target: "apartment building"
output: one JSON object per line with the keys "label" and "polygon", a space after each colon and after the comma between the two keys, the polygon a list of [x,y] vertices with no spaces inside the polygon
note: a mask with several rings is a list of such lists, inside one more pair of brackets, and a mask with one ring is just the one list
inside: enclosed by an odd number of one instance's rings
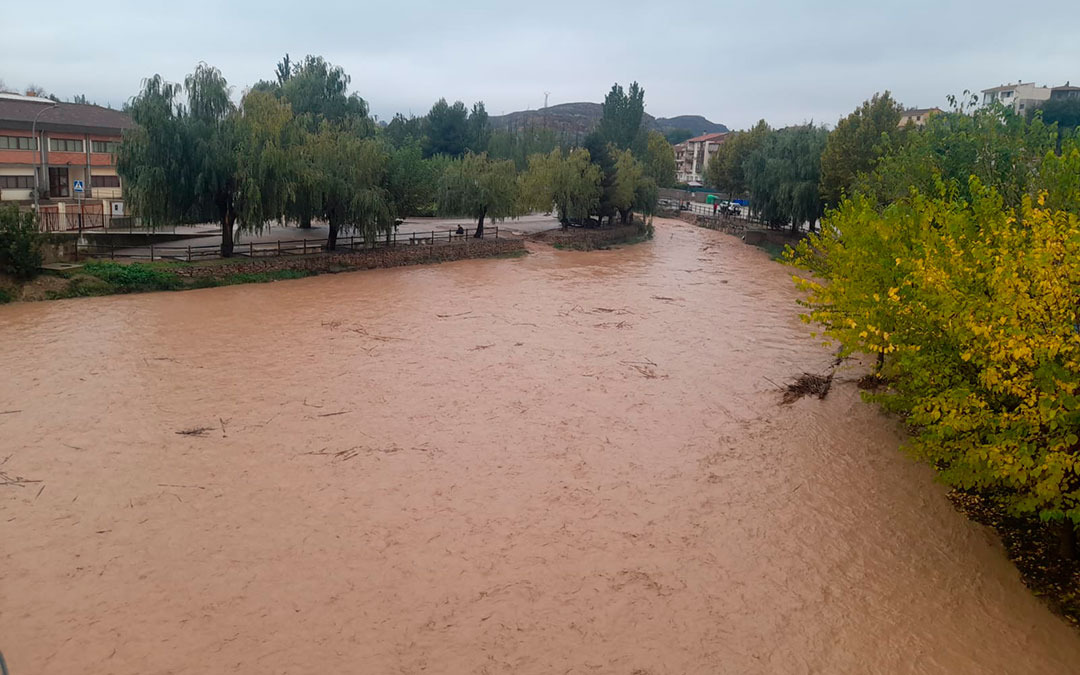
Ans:
{"label": "apartment building", "polygon": [[702,186],[708,162],[714,157],[727,136],[727,133],[711,133],[695,137],[674,146],[676,158],[676,172],[678,182],[694,186]]}
{"label": "apartment building", "polygon": [[1052,88],[1050,96],[1050,100],[1080,100],[1080,87],[1073,86],[1067,81],[1064,85]]}
{"label": "apartment building", "polygon": [[1008,84],[982,90],[983,97],[982,101],[983,105],[989,105],[995,103],[1000,103],[1013,109],[1017,114],[1024,115],[1028,109],[1050,99],[1052,91],[1051,87],[1037,86],[1033,83],[1025,83],[1019,82],[1015,84]]}
{"label": "apartment building", "polygon": [[932,115],[944,112],[939,108],[936,107],[927,109],[909,109],[902,112],[898,127],[904,127],[910,124],[919,127],[924,126]]}
{"label": "apartment building", "polygon": [[54,102],[44,98],[0,92],[0,201],[33,203],[36,188],[41,205],[61,204],[75,200],[74,181],[83,181],[83,198],[101,205],[105,213],[122,213],[122,185],[116,170],[115,154],[123,131],[132,125],[130,117],[122,112],[94,105]]}

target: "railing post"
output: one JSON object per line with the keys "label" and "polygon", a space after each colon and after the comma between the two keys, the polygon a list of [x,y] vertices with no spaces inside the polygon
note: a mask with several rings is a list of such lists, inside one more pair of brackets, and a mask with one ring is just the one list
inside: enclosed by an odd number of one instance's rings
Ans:
{"label": "railing post", "polygon": [[495,239],[498,239],[499,237],[499,228],[497,225],[495,228]]}
{"label": "railing post", "polygon": [[191,261],[191,248],[190,243],[187,247],[187,262],[190,263]]}
{"label": "railing post", "polygon": [[279,238],[277,241],[277,253],[280,258],[281,255],[281,241]]}
{"label": "railing post", "polygon": [[254,257],[253,250],[253,241],[249,241],[249,257],[252,258]]}
{"label": "railing post", "polygon": [[302,238],[303,246],[303,255],[307,255],[307,241],[305,237],[303,240]]}
{"label": "railing post", "polygon": [[153,262],[154,260],[154,247],[153,242],[151,239],[150,250],[150,261]]}

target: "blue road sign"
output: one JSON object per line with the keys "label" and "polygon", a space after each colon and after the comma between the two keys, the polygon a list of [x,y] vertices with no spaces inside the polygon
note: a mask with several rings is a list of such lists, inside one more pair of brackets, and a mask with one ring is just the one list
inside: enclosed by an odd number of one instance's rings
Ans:
{"label": "blue road sign", "polygon": [[77,193],[84,193],[84,180],[73,180],[73,191]]}

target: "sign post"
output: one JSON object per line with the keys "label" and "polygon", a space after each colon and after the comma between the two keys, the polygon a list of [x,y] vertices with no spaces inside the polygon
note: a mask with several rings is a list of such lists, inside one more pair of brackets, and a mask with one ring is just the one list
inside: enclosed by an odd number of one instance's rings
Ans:
{"label": "sign post", "polygon": [[84,207],[83,203],[84,189],[84,181],[76,179],[77,180],[73,180],[73,190],[79,203],[79,232],[82,233],[84,218]]}

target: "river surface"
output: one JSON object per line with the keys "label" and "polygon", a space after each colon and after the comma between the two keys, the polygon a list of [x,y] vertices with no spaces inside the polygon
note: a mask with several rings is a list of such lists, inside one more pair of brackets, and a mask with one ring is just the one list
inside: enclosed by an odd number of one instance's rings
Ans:
{"label": "river surface", "polygon": [[91,673],[459,673],[679,675],[689,673],[1075,673],[1080,671],[1080,636],[1025,589],[994,535],[955,512],[928,470],[900,454],[897,424],[860,400],[854,384],[838,381],[827,400],[804,399],[782,407],[776,385],[804,371],[825,372],[832,356],[798,319],[790,271],[732,237],[665,220],[653,242],[611,251],[563,252],[541,247],[524,259],[480,260],[195,291],[0,306],[0,412],[0,494],[0,645],[13,675]]}

